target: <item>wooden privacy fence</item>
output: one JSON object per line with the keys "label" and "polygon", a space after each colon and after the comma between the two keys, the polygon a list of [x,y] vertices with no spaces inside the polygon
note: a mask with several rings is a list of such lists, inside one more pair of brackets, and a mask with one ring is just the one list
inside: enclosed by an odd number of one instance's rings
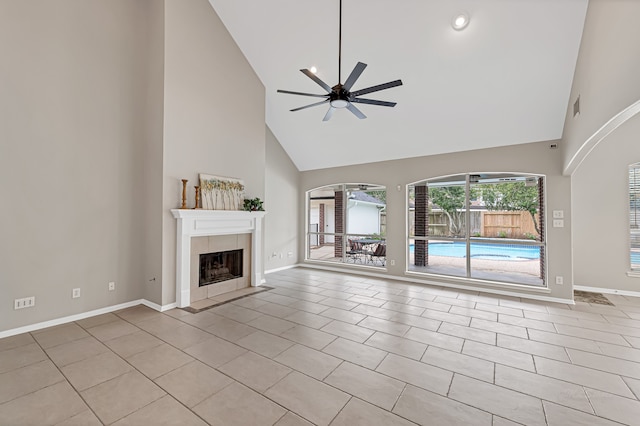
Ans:
{"label": "wooden privacy fence", "polygon": [[526,238],[527,234],[537,236],[533,220],[529,212],[525,211],[483,211],[482,216],[480,234],[485,237]]}
{"label": "wooden privacy fence", "polygon": [[[531,215],[526,211],[484,211],[472,210],[470,213],[470,228],[472,236],[479,236],[493,238],[503,237],[507,238],[526,239],[528,234],[538,237]],[[429,236],[449,236],[449,221],[446,215],[441,211],[429,211]],[[409,215],[410,235],[414,235],[414,211],[412,210]],[[538,214],[535,219],[538,220]]]}

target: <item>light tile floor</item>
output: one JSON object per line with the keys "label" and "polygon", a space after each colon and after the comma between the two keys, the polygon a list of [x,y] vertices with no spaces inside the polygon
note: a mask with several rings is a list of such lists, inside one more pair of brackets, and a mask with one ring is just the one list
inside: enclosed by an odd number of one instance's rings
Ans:
{"label": "light tile floor", "polygon": [[141,306],[0,340],[0,425],[279,425],[516,425],[640,425],[640,298],[608,296],[615,306],[580,304],[569,306],[299,268],[267,275],[270,289],[194,314],[177,309],[162,313]]}

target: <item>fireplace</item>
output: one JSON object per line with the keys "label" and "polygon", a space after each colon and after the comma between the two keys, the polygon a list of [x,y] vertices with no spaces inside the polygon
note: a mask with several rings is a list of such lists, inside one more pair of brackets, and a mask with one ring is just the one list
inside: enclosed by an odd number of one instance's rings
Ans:
{"label": "fireplace", "polygon": [[[262,229],[265,212],[229,211],[222,211],[195,209],[174,209],[170,211],[177,220],[176,263],[176,306],[187,307],[192,302],[248,286],[259,286],[264,282],[263,278]],[[199,254],[230,250],[243,249],[243,276],[214,285],[199,286]]]}
{"label": "fireplace", "polygon": [[243,249],[237,250],[232,250],[209,253],[204,253],[199,255],[199,287],[210,285],[237,278],[243,277]]}

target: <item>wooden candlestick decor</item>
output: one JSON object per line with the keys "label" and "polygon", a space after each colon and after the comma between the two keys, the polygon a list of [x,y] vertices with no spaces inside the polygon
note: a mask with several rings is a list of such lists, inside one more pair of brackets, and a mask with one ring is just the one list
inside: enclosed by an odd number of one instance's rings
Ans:
{"label": "wooden candlestick decor", "polygon": [[194,209],[199,209],[200,197],[200,186],[194,186],[195,190],[195,205]]}
{"label": "wooden candlestick decor", "polygon": [[182,191],[182,202],[181,209],[187,209],[187,205],[186,200],[187,197],[186,192],[188,179],[182,179],[182,186],[183,184]]}

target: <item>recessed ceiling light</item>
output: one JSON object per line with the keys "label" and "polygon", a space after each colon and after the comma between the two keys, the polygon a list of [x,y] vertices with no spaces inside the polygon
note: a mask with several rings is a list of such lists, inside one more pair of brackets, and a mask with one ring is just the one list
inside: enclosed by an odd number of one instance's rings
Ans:
{"label": "recessed ceiling light", "polygon": [[316,74],[317,70],[318,69],[314,66],[313,65],[310,69],[310,71],[314,74]]}
{"label": "recessed ceiling light", "polygon": [[455,15],[452,20],[452,28],[458,31],[462,30],[468,26],[470,19],[468,14],[463,12]]}

